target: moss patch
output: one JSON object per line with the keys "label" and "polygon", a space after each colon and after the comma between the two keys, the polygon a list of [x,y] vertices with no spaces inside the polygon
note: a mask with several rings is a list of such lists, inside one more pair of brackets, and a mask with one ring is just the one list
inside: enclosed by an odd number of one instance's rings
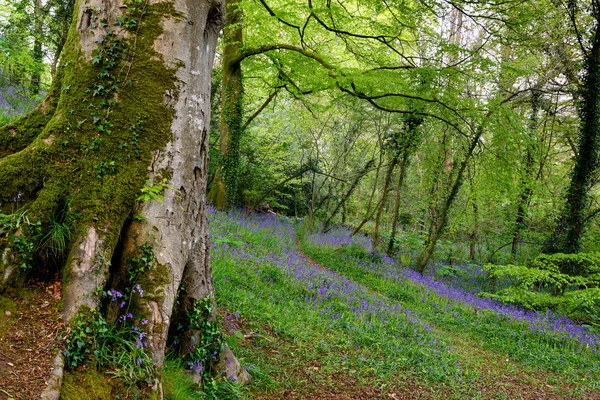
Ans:
{"label": "moss patch", "polygon": [[149,388],[128,387],[122,383],[119,379],[115,379],[111,376],[103,373],[90,364],[73,371],[65,371],[60,400],[112,400],[116,399],[129,400],[135,399],[140,400],[151,400],[158,399],[158,393]]}
{"label": "moss patch", "polygon": [[[22,203],[28,206],[30,219],[42,222],[42,226],[49,226],[49,218],[68,197],[72,213],[76,215],[74,237],[83,237],[92,223],[101,234],[110,253],[116,245],[122,226],[135,207],[136,200],[146,179],[153,152],[164,147],[172,138],[171,124],[174,114],[173,108],[165,103],[165,92],[177,99],[176,70],[165,66],[161,55],[154,50],[153,43],[162,32],[161,20],[176,13],[170,1],[147,6],[135,16],[140,25],[130,30],[131,38],[123,39],[121,33],[125,27],[114,25],[115,20],[92,29],[103,29],[103,39],[89,62],[81,50],[76,20],[72,24],[52,93],[45,104],[26,117],[7,127],[0,128],[0,154],[7,156],[0,158],[0,206],[9,205],[19,192],[22,196]],[[169,176],[168,171],[161,171],[162,176]]]}
{"label": "moss patch", "polygon": [[0,337],[4,336],[9,328],[14,324],[16,318],[11,318],[6,315],[7,311],[14,315],[16,312],[16,304],[10,297],[0,296]]}
{"label": "moss patch", "polygon": [[169,284],[170,280],[170,273],[169,268],[165,265],[159,264],[157,263],[149,273],[138,276],[137,281],[145,291],[144,298],[147,301],[162,301],[164,297],[163,288]]}

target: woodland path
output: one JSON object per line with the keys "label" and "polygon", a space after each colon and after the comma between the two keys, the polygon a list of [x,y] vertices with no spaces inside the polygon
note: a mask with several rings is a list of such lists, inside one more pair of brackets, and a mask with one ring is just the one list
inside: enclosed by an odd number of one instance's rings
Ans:
{"label": "woodland path", "polygon": [[33,283],[24,288],[20,296],[8,296],[0,299],[0,400],[14,399],[21,400],[37,399],[45,388],[53,367],[53,361],[61,344],[59,340],[64,334],[64,327],[58,305],[61,294],[61,286],[60,281],[54,280],[50,282],[39,282]]}
{"label": "woodland path", "polygon": [[[436,331],[450,343],[454,351],[459,354],[464,364],[481,373],[481,378],[472,384],[474,391],[482,392],[486,399],[497,399],[501,398],[531,400],[578,399],[595,400],[600,398],[600,392],[587,392],[581,395],[571,395],[567,393],[577,388],[572,386],[560,384],[548,384],[549,381],[561,382],[559,377],[548,371],[533,370],[504,354],[499,354],[484,347],[479,343],[465,336],[464,332],[459,332],[441,328],[435,325],[435,321],[427,320],[422,314],[418,317],[432,325]],[[429,398],[433,399],[446,398],[435,388],[430,389],[420,385],[406,383],[400,391],[380,398],[404,399]],[[298,254],[315,268],[337,275],[353,282],[367,291],[378,295],[397,303],[406,308],[411,306],[388,297],[382,293],[371,289],[340,273],[327,268],[303,253],[298,239],[297,244]],[[356,397],[338,397],[342,399],[360,399],[364,398],[361,393],[356,393]],[[452,397],[448,392],[448,398]]]}

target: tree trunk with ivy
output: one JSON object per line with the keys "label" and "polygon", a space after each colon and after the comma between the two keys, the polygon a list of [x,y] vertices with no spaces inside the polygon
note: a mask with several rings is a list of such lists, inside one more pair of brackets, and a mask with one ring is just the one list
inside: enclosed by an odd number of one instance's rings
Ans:
{"label": "tree trunk with ivy", "polygon": [[229,0],[227,4],[224,34],[225,43],[223,52],[221,109],[220,132],[220,153],[219,166],[207,197],[217,208],[222,209],[235,204],[238,188],[240,161],[240,142],[243,129],[242,125],[243,109],[242,105],[243,97],[243,88],[241,62],[238,57],[243,44],[242,14],[239,0]]}
{"label": "tree trunk with ivy", "polygon": [[[179,0],[162,2],[151,0],[89,0],[76,3],[73,21],[56,76],[47,99],[31,114],[0,130],[0,198],[3,218],[0,228],[0,291],[18,283],[23,275],[34,275],[42,260],[52,259],[63,280],[64,320],[71,323],[72,332],[84,325],[95,327],[113,323],[131,327],[137,333],[138,348],[147,358],[154,376],[145,378],[161,395],[160,373],[167,345],[181,348],[181,354],[197,374],[219,361],[213,351],[209,358],[200,358],[206,341],[221,351],[222,368],[233,380],[247,380],[247,375],[218,336],[215,320],[205,196],[207,169],[211,73],[217,38],[222,25],[223,7],[222,0]],[[89,356],[68,348],[64,355],[68,368]]]}
{"label": "tree trunk with ivy", "polygon": [[[586,214],[591,203],[590,192],[596,181],[598,172],[598,159],[600,152],[600,16],[596,9],[595,20],[595,26],[591,42],[592,46],[586,54],[583,84],[580,90],[579,107],[579,114],[581,121],[575,164],[573,169],[570,183],[567,190],[564,208],[553,233],[547,240],[543,249],[543,253],[576,253],[581,249],[583,236],[588,220]],[[574,275],[579,275],[582,271],[574,271]]]}

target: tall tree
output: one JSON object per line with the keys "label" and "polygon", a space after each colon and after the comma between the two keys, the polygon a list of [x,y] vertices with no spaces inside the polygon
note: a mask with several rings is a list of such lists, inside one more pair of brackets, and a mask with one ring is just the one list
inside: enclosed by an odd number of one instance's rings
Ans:
{"label": "tall tree", "polygon": [[220,152],[219,167],[215,174],[208,197],[215,206],[222,208],[235,203],[238,190],[240,155],[240,142],[243,129],[243,89],[241,61],[237,57],[243,45],[242,10],[240,6],[240,0],[228,0],[226,7],[224,33],[224,43],[222,73],[222,81],[220,135]]}
{"label": "tall tree", "polygon": [[[584,77],[579,92],[579,113],[581,124],[575,158],[575,163],[565,198],[565,205],[561,216],[553,233],[546,243],[544,251],[550,253],[562,252],[567,253],[577,252],[581,247],[581,241],[587,220],[586,213],[590,204],[590,191],[595,181],[598,169],[598,160],[600,145],[600,2],[594,0],[583,6],[578,1],[569,1],[567,11],[574,31],[584,57]],[[587,33],[580,25],[580,9],[589,8],[592,21],[587,23],[590,27]],[[584,47],[587,42],[592,46],[588,48]],[[571,271],[576,274],[582,271]]]}
{"label": "tall tree", "polygon": [[[182,0],[159,2],[90,0],[77,3],[61,63],[47,99],[32,113],[0,130],[0,198],[2,211],[9,213],[14,199],[19,199],[30,221],[39,221],[42,232],[50,230],[50,218],[60,212],[70,212],[75,226],[72,244],[62,258],[61,272],[63,280],[64,319],[69,322],[77,315],[100,309],[103,300],[101,293],[113,288],[123,291],[135,285],[146,293],[133,307],[146,321],[139,327],[146,332],[148,349],[155,366],[162,367],[171,326],[181,322],[182,355],[193,359],[194,350],[201,340],[203,324],[188,319],[200,301],[214,302],[210,262],[205,193],[207,175],[211,72],[217,39],[222,26],[223,4],[218,0]],[[16,243],[36,242],[37,224],[8,232],[11,241],[3,241],[0,288],[6,289],[22,271],[16,265],[32,268],[30,254]],[[231,360],[223,365],[228,374],[242,380],[248,377],[228,349],[221,356]],[[147,262],[139,269],[132,267],[143,256]]]}

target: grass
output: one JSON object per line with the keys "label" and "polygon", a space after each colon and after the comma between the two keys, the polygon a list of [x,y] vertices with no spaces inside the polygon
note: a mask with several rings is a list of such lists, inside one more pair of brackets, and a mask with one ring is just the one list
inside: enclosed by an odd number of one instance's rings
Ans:
{"label": "grass", "polygon": [[[414,282],[400,274],[394,276],[387,273],[386,266],[348,255],[346,251],[335,251],[303,242],[305,251],[324,265],[343,274],[364,285],[383,294],[416,312],[425,320],[448,332],[455,332],[455,335],[466,336],[481,343],[483,347],[503,354],[507,354],[531,367],[560,372],[563,378],[569,378],[571,384],[600,377],[599,358],[592,350],[587,351],[586,345],[579,342],[579,338],[569,339],[569,333],[555,332],[544,326],[544,316],[534,322],[524,319],[515,319],[505,315],[498,315],[495,309],[479,307],[459,298],[453,297],[454,293],[449,292],[447,297],[440,295],[426,285]],[[432,286],[437,283],[429,282]]]}
{"label": "grass", "polygon": [[290,398],[325,397],[323,393],[369,393],[373,397],[422,389],[423,398],[500,398],[516,391],[526,391],[533,386],[548,394],[548,398],[582,395],[592,399],[598,388],[600,358],[596,352],[592,336],[585,337],[585,330],[573,332],[574,327],[551,316],[533,316],[485,302],[466,292],[414,274],[393,261],[372,252],[368,244],[358,237],[354,243],[343,242],[343,232],[333,232],[338,237],[299,236],[303,251],[321,265],[316,265],[299,253],[292,223],[274,217],[246,215],[238,211],[228,214],[211,211],[211,230],[213,238],[212,258],[218,305],[237,315],[234,326],[250,338],[240,341],[235,350],[255,378],[251,386],[251,396],[259,398]]}

